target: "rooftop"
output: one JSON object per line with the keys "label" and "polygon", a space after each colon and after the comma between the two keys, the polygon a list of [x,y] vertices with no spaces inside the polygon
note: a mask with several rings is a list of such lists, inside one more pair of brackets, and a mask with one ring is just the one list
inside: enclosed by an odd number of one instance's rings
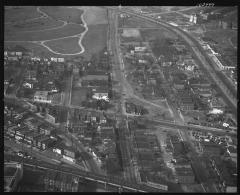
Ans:
{"label": "rooftop", "polygon": [[35,96],[48,96],[48,91],[36,91],[35,94]]}

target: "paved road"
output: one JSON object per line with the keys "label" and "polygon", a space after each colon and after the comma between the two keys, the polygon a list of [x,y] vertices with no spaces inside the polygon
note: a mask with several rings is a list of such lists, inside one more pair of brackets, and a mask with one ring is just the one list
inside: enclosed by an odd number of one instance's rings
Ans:
{"label": "paved road", "polygon": [[[226,83],[225,79],[221,80],[216,73],[214,69],[215,65],[210,62],[209,56],[205,53],[203,49],[196,40],[196,39],[184,31],[165,22],[161,21],[161,22],[141,14],[133,13],[133,12],[126,9],[122,9],[120,10],[116,8],[110,7],[108,7],[108,8],[125,13],[139,17],[155,23],[157,23],[176,33],[183,38],[186,42],[192,49],[192,50],[201,64],[203,68],[207,70],[208,73],[221,91],[223,95],[224,98],[231,107],[236,115],[237,111],[237,105],[236,96],[229,94],[236,94],[235,88]],[[231,91],[227,91],[228,88]]]}
{"label": "paved road", "polygon": [[[114,11],[108,10],[109,24],[109,39],[111,40],[108,40],[110,49],[113,53],[114,59],[114,65],[113,69],[114,73],[118,80],[120,84],[120,91],[121,95],[120,104],[120,111],[119,109],[120,116],[126,114],[125,103],[125,98],[126,98],[124,94],[133,94],[133,90],[131,86],[130,86],[128,82],[126,82],[124,71],[124,65],[123,60],[121,57],[120,49],[120,45],[118,31],[118,16]],[[121,120],[120,124],[121,128],[118,130],[119,136],[119,142],[121,150],[123,163],[124,175],[125,178],[132,183],[136,183],[135,170],[132,162],[130,140],[125,138],[129,137],[129,130],[126,125],[126,121],[122,120]]]}

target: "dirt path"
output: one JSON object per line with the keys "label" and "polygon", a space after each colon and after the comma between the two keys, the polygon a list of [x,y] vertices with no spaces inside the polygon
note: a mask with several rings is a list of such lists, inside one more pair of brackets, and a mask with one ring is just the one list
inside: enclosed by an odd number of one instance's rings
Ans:
{"label": "dirt path", "polygon": [[[85,22],[84,18],[85,10],[83,10],[83,13],[81,16],[81,20],[83,21],[83,26],[85,27],[85,31],[81,33],[76,34],[71,36],[62,37],[48,40],[38,41],[4,41],[7,42],[27,42],[36,44],[40,45],[44,47],[49,51],[55,54],[60,55],[70,56],[73,55],[79,55],[85,52],[85,49],[82,44],[82,40],[85,34],[87,33],[88,29],[87,23]],[[70,38],[74,38],[72,37],[78,37],[79,39],[78,43],[81,49],[81,51],[76,53],[63,53],[57,52],[55,51],[45,44],[46,42],[53,41]],[[65,23],[62,26],[49,29],[39,30],[37,31],[44,31],[56,29],[62,28],[67,25],[67,22],[62,20],[59,20]],[[39,6],[37,9],[37,10],[39,13],[43,15],[44,16],[38,17],[40,18],[47,17],[52,18],[44,12],[40,10]],[[35,31],[24,31],[27,32],[37,32]],[[80,9],[82,10],[81,8],[77,8],[75,9]],[[82,24],[77,24],[80,25]]]}

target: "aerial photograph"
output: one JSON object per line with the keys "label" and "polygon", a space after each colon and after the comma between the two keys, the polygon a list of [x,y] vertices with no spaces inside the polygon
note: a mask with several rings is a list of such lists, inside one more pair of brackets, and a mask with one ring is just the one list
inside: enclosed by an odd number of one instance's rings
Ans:
{"label": "aerial photograph", "polygon": [[4,108],[4,192],[115,192],[200,193],[237,193],[237,101],[237,60],[238,6],[218,6],[213,3],[202,3],[194,6],[17,6],[4,6]]}

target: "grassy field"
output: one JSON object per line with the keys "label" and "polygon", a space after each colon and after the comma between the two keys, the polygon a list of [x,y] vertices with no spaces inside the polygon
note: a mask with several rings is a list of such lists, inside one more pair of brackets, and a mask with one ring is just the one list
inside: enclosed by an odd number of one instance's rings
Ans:
{"label": "grassy field", "polygon": [[23,41],[34,41],[49,40],[63,37],[70,36],[77,34],[79,34],[83,32],[85,28],[81,26],[73,24],[69,24],[67,25],[59,30],[59,29],[52,30],[43,32],[28,32],[22,33],[14,31],[9,32],[5,32],[5,40],[16,41],[14,40]]}
{"label": "grassy field", "polygon": [[107,13],[106,9],[105,9],[98,7],[93,6],[89,6],[87,7],[80,7],[80,8],[85,10],[84,17],[85,22],[89,25],[106,24],[108,23],[107,17]]}
{"label": "grassy field", "polygon": [[88,91],[88,89],[86,88],[73,88],[72,93],[71,99],[71,103],[72,105],[81,106],[81,102],[85,100],[86,99],[86,95]]}
{"label": "grassy field", "polygon": [[88,31],[85,35],[82,41],[83,46],[85,47],[85,51],[82,55],[87,59],[90,59],[92,55],[99,52],[106,47],[107,43],[107,25],[105,24],[100,24],[96,25],[89,25],[88,27]]}
{"label": "grassy field", "polygon": [[230,40],[231,40],[232,43],[236,48],[237,46],[238,39],[237,34],[235,35],[233,37],[232,36]]}
{"label": "grassy field", "polygon": [[225,29],[227,30],[221,29],[217,29],[209,31],[208,31],[203,35],[206,37],[208,37],[212,39],[217,42],[220,47],[225,48],[230,48],[228,47],[232,48],[232,47],[229,41],[228,42],[228,38],[230,38],[237,35],[237,32],[233,30],[231,30]]}
{"label": "grassy field", "polygon": [[71,56],[66,56],[58,55],[54,54],[48,50],[44,47],[40,45],[32,43],[20,42],[5,42],[4,45],[4,47],[13,47],[17,45],[19,45],[31,51],[33,51],[33,52],[36,56],[47,57],[45,58],[56,57],[64,57],[65,59],[72,58]]}
{"label": "grassy field", "polygon": [[132,18],[124,19],[124,22],[119,22],[123,25],[118,27],[130,27],[135,28],[133,27],[139,28],[144,27],[155,28],[153,27],[158,27],[160,26],[154,23],[149,22],[145,20],[135,17],[130,17]]}
{"label": "grassy field", "polygon": [[13,66],[9,66],[6,68],[4,68],[4,79],[10,80],[11,78],[15,78],[20,72],[21,68],[19,67]]}
{"label": "grassy field", "polygon": [[150,45],[155,56],[158,57],[161,55],[163,55],[168,59],[170,60],[175,51],[173,47],[168,43],[168,39],[177,39],[177,36],[173,33],[167,31],[166,29],[162,28],[160,29],[151,29],[141,30],[141,34],[144,41],[149,41]]}
{"label": "grassy field", "polygon": [[64,22],[54,20],[49,18],[40,18],[40,19],[29,21],[23,22],[25,23],[10,24],[6,24],[5,26],[5,30],[9,32],[14,31],[12,32],[17,31],[19,32],[24,31],[34,31],[47,29],[57,27],[62,25],[63,23]]}
{"label": "grassy field", "polygon": [[57,20],[62,20],[79,24],[82,24],[81,16],[83,12],[82,10],[78,9],[74,9],[66,7],[60,6],[44,6],[40,8],[42,11],[46,13],[51,17]]}
{"label": "grassy field", "polygon": [[36,11],[36,6],[14,6],[14,8],[8,9],[8,6],[6,6],[4,10],[4,21],[7,22],[16,22],[21,21],[32,18],[36,18],[41,16],[41,14]]}
{"label": "grassy field", "polygon": [[51,48],[51,49],[57,52],[64,53],[77,53],[81,51],[81,49],[79,45],[78,46],[78,42],[79,38],[77,37],[73,37],[75,38],[70,38],[62,39],[55,41],[49,41],[44,44],[48,46]]}
{"label": "grassy field", "polygon": [[178,37],[175,34],[163,28],[158,28],[160,29],[142,29],[140,30],[142,38],[143,38],[143,41],[149,41],[157,39],[162,39],[166,38],[175,39]]}
{"label": "grassy field", "polygon": [[[90,59],[92,55],[102,51],[102,49],[106,47],[107,35],[107,14],[106,10],[98,7],[79,7],[73,8],[57,6],[52,7],[50,6],[47,7],[43,6],[39,8],[48,14],[52,18],[42,18],[18,24],[11,24],[5,25],[4,38],[5,41],[38,41],[49,40],[73,35],[82,33],[86,29],[78,24],[82,24],[81,16],[84,8],[85,12],[84,17],[89,29],[83,38],[82,43],[85,48],[85,52],[82,54],[86,59]],[[36,7],[20,7],[17,9],[7,9],[5,16],[5,21],[17,21],[39,17],[42,16],[37,12]],[[50,41],[45,44],[57,52],[70,53],[75,53],[80,51],[78,43],[79,38],[70,38],[66,39],[61,39],[57,41]],[[5,42],[4,47],[8,46],[21,45],[28,49],[33,51],[37,56],[50,57],[62,57],[62,55],[57,55],[52,53],[40,45],[32,43],[22,42]],[[67,24],[66,26],[60,29],[50,30],[35,32],[20,32],[23,31],[30,31],[41,30],[61,26],[63,23],[57,20],[65,20],[76,24]],[[63,56],[67,59],[73,58],[75,56]]]}

